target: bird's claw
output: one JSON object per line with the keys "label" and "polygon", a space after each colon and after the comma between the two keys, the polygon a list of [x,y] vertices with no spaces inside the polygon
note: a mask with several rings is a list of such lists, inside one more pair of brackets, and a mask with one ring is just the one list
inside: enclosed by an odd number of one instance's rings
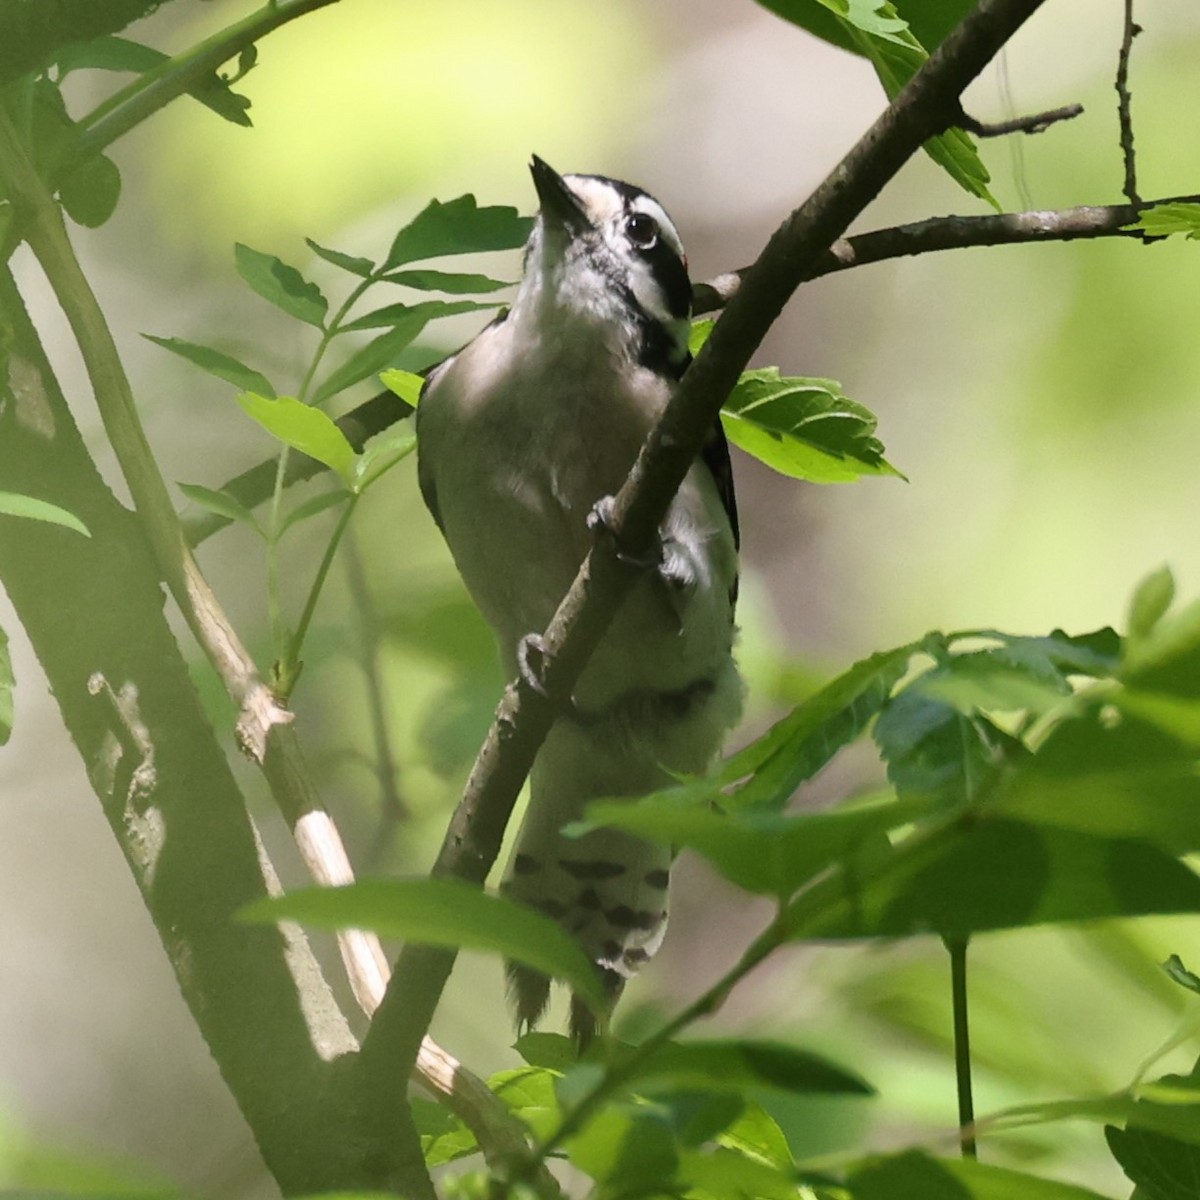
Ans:
{"label": "bird's claw", "polygon": [[613,496],[607,495],[598,500],[587,515],[586,524],[589,531],[597,541],[604,539],[609,543],[616,558],[625,565],[647,571],[655,570],[661,565],[663,558],[663,549],[661,540],[656,533],[654,542],[646,554],[634,554],[622,549],[614,530],[614,514],[615,500]]}
{"label": "bird's claw", "polygon": [[522,637],[517,644],[516,654],[518,669],[521,677],[533,691],[544,698],[549,699],[549,693],[544,682],[544,674],[549,652],[542,634],[530,633]]}

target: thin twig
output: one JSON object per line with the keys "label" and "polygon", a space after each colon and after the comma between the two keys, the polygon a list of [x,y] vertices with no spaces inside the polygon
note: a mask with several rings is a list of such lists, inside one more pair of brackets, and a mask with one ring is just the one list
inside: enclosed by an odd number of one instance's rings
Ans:
{"label": "thin twig", "polygon": [[1082,114],[1084,110],[1082,104],[1075,103],[1040,113],[993,123],[982,122],[962,112],[956,124],[967,131],[983,138],[1004,136],[1014,133],[1023,133],[1034,134],[1043,132],[1051,126],[1062,121],[1072,119]]}
{"label": "thin twig", "polygon": [[[903,89],[881,117],[806,203],[783,223],[754,264],[644,446],[613,506],[613,538],[593,548],[544,635],[547,651],[543,682],[549,697],[569,697],[574,683],[638,572],[622,560],[641,557],[657,536],[658,526],[740,372],[818,256],[828,249],[921,145],[954,123],[963,89],[1037,8],[1042,0],[981,0]],[[434,872],[481,882],[494,862],[518,791],[555,717],[557,705],[521,679],[508,687],[437,858]],[[362,1049],[376,1084],[370,1091],[394,1106],[404,1103],[398,1085],[387,1095],[379,1080],[402,1075],[417,1049],[454,961],[454,953],[407,946]],[[614,546],[628,551],[618,558]]]}
{"label": "thin twig", "polygon": [[1137,189],[1134,138],[1131,114],[1131,96],[1128,84],[1129,65],[1133,40],[1141,32],[1141,28],[1134,22],[1133,15],[1134,0],[1124,0],[1124,12],[1123,31],[1115,85],[1118,96],[1118,112],[1120,131],[1120,142],[1124,166],[1124,182],[1123,191],[1131,205],[1142,205]]}

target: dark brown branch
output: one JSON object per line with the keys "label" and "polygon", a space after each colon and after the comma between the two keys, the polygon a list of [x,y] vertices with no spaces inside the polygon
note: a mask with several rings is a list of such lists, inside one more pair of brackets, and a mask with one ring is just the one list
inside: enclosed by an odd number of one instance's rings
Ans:
{"label": "dark brown branch", "polygon": [[986,123],[979,121],[965,113],[961,113],[956,123],[963,129],[982,138],[998,137],[1020,132],[1032,134],[1043,132],[1054,124],[1077,117],[1084,111],[1081,104],[1076,103],[1039,113],[995,123]]}
{"label": "dark brown branch", "polygon": [[[965,248],[1117,237],[1140,240],[1140,235],[1124,228],[1136,220],[1144,205],[1079,206],[1067,209],[978,216],[948,216],[872,231],[839,240],[814,263],[805,277],[809,280],[857,267],[904,257]],[[697,315],[718,311],[735,296],[745,272],[742,268],[696,286],[692,302]],[[1150,204],[1200,203],[1200,194],[1159,199]]]}
{"label": "dark brown branch", "polygon": [[1118,112],[1120,131],[1120,142],[1124,166],[1124,180],[1123,191],[1131,205],[1141,205],[1141,200],[1137,190],[1134,138],[1131,114],[1131,96],[1128,84],[1129,65],[1133,40],[1142,30],[1133,20],[1133,0],[1124,0],[1124,25],[1115,86],[1118,96]]}
{"label": "dark brown branch", "polygon": [[[925,141],[945,130],[957,117],[961,92],[1036,9],[1042,0],[981,0],[813,195],[781,225],[754,264],[642,450],[613,507],[613,541],[637,557],[649,552],[664,514],[738,376],[796,288],[814,264]],[[555,717],[555,704],[521,681],[509,686],[434,865],[435,873],[482,882],[496,857],[516,796]],[[455,959],[453,952],[407,946],[363,1048],[374,1077],[393,1081],[392,1105],[403,1104],[403,1083]],[[543,681],[551,697],[567,697],[638,571],[620,561],[610,547],[596,545],[544,635],[548,653]]]}

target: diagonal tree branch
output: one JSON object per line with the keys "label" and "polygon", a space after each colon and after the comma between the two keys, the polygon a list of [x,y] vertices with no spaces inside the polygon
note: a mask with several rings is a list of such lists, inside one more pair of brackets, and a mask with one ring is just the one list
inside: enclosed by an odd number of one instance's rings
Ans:
{"label": "diagonal tree branch", "polygon": [[[945,130],[955,117],[963,89],[1039,6],[1042,0],[981,0],[813,195],[782,224],[752,267],[651,435],[615,501],[611,538],[593,548],[544,635],[548,651],[543,680],[550,697],[566,697],[637,573],[621,560],[643,557],[655,539],[658,525],[738,376],[795,289],[859,213],[927,139]],[[514,802],[535,755],[555,718],[556,704],[520,681],[508,687],[434,865],[434,873],[482,882],[494,862]],[[455,959],[452,952],[408,945],[364,1043],[364,1055],[374,1077],[399,1079],[414,1057]],[[392,1108],[403,1104],[402,1090],[393,1084],[391,1092],[373,1089]]]}

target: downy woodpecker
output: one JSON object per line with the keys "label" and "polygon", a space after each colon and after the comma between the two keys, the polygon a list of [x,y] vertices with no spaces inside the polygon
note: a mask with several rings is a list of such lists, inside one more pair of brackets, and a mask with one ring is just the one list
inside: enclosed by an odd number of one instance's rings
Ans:
{"label": "downy woodpecker", "polygon": [[[529,670],[525,652],[553,614],[592,544],[592,515],[617,491],[690,361],[688,342],[691,290],[682,241],[658,201],[631,185],[596,175],[560,175],[535,155],[531,169],[541,208],[525,250],[523,277],[512,308],[429,376],[417,413],[420,486],[468,589],[494,631],[508,675]],[[718,423],[660,527],[661,556],[634,585],[578,683],[572,708],[556,721],[533,766],[529,807],[502,885],[504,892],[561,922],[595,961],[614,1001],[626,979],[657,950],[664,934],[671,852],[614,830],[597,830],[575,839],[560,834],[597,797],[639,797],[708,767],[741,710],[742,686],[732,659],[738,530],[727,443]],[[527,967],[508,965],[517,1024],[530,1028],[546,1008],[549,983]],[[575,1000],[571,1020],[574,1037],[585,1042],[594,1032],[593,1016]]]}

